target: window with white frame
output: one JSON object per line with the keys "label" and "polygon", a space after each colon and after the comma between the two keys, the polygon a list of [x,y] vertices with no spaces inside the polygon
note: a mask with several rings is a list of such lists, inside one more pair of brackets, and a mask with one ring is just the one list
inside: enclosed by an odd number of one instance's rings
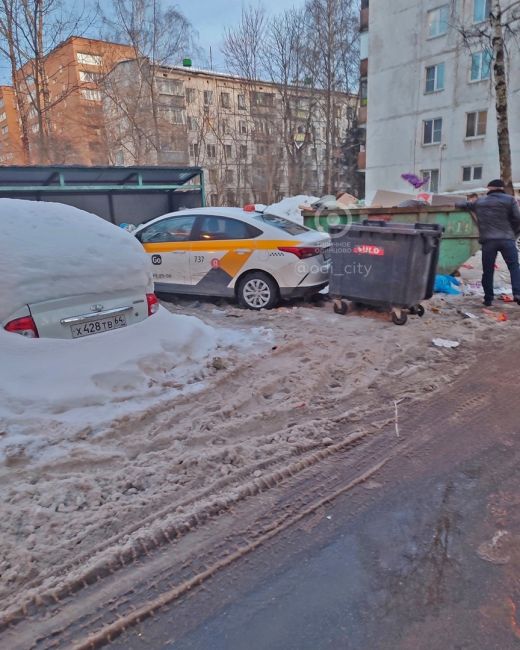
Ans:
{"label": "window with white frame", "polygon": [[240,145],[240,159],[245,160],[247,159],[247,145]]}
{"label": "window with white frame", "polygon": [[5,135],[7,134],[9,130],[8,126],[3,126],[2,129],[2,134]]}
{"label": "window with white frame", "polygon": [[39,128],[39,123],[37,123],[33,125],[32,124],[31,131],[34,133],[38,133],[40,129]]}
{"label": "window with white frame", "polygon": [[193,158],[198,158],[199,152],[199,147],[198,143],[190,143],[189,145],[189,149],[190,157]]}
{"label": "window with white frame", "polygon": [[96,55],[85,53],[78,52],[76,56],[78,63],[85,65],[100,66],[102,65],[103,57],[100,55]]}
{"label": "window with white frame", "polygon": [[213,104],[213,92],[211,91],[205,90],[203,94],[204,102],[204,106],[209,106]]}
{"label": "window with white frame", "polygon": [[242,134],[247,134],[248,130],[247,127],[247,123],[244,121],[239,121],[239,133]]}
{"label": "window with white frame", "polygon": [[470,166],[464,166],[462,169],[462,181],[465,182],[478,181],[482,180],[483,176],[483,165],[472,165]]}
{"label": "window with white frame", "polygon": [[445,63],[440,63],[435,65],[429,66],[426,67],[426,76],[425,93],[431,93],[440,91],[444,90],[445,74]]}
{"label": "window with white frame", "polygon": [[7,116],[5,112],[1,112],[3,113],[0,113],[0,122],[3,121],[5,121],[7,118]]}
{"label": "window with white frame", "polygon": [[207,144],[206,147],[206,153],[208,158],[216,158],[216,145],[214,144]]}
{"label": "window with white frame", "polygon": [[5,103],[4,105],[4,101],[1,97],[0,100],[0,109],[4,107]]}
{"label": "window with white frame", "polygon": [[225,171],[225,182],[228,183],[233,183],[234,181],[234,170],[232,169],[227,168]]}
{"label": "window with white frame", "polygon": [[449,10],[449,5],[444,5],[428,12],[427,16],[428,24],[428,37],[433,38],[446,34],[448,30]]}
{"label": "window with white frame", "polygon": [[86,83],[98,83],[100,80],[102,76],[100,73],[87,71],[80,71],[79,74],[80,81]]}
{"label": "window with white frame", "polygon": [[427,145],[440,144],[442,137],[442,118],[436,118],[432,119],[423,121],[423,145]]}
{"label": "window with white frame", "polygon": [[199,124],[197,118],[196,118],[192,116],[188,116],[187,119],[187,126],[188,130],[195,131],[199,130]]}
{"label": "window with white frame", "polygon": [[247,109],[246,108],[246,106],[245,95],[241,94],[240,93],[237,97],[237,99],[238,109],[243,110]]}
{"label": "window with white frame", "polygon": [[98,102],[102,101],[102,96],[100,91],[99,90],[91,89],[86,89],[84,87],[81,91],[82,96],[87,100],[92,101],[96,101]]}
{"label": "window with white frame", "polygon": [[491,0],[473,0],[473,22],[478,23],[483,22],[487,20],[491,11]]}
{"label": "window with white frame", "polygon": [[424,190],[431,193],[438,193],[439,189],[439,169],[431,169],[427,170],[422,170],[421,174],[426,183],[423,187]]}
{"label": "window with white frame", "polygon": [[224,144],[224,154],[226,159],[229,160],[232,158],[232,145],[230,144]]}
{"label": "window with white frame", "polygon": [[466,138],[474,138],[486,136],[487,126],[487,110],[481,111],[470,112],[466,114]]}
{"label": "window with white frame", "polygon": [[226,109],[230,109],[231,105],[230,94],[229,92],[221,92],[221,106]]}
{"label": "window with white frame", "polygon": [[174,124],[184,124],[184,117],[183,110],[178,108],[168,106],[162,109],[162,113],[164,117],[169,123]]}
{"label": "window with white frame", "polygon": [[195,102],[196,94],[196,89],[194,88],[186,88],[185,91],[186,102],[187,104],[191,104]]}
{"label": "window with white frame", "polygon": [[490,50],[486,49],[486,50],[472,54],[471,61],[471,75],[470,77],[472,82],[490,79],[491,73],[492,54]]}

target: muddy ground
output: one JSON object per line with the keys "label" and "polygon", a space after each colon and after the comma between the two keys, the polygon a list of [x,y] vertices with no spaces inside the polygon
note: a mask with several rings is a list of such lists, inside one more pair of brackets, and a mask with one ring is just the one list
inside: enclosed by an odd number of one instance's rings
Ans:
{"label": "muddy ground", "polygon": [[[479,297],[436,297],[428,304],[424,318],[413,317],[405,327],[394,326],[385,315],[366,310],[343,316],[335,315],[330,302],[288,304],[270,312],[252,313],[225,302],[184,299],[164,303],[170,311],[195,315],[209,324],[246,331],[254,327],[266,327],[266,340],[252,354],[212,358],[210,372],[201,373],[199,390],[195,395],[165,396],[160,408],[145,410],[139,418],[124,418],[91,438],[92,454],[36,467],[0,467],[2,557],[0,591],[3,626],[36,614],[49,603],[60,602],[102,577],[126,567],[174,539],[193,537],[192,554],[201,540],[191,533],[233,506],[246,503],[249,516],[254,520],[256,495],[281,485],[283,481],[336,454],[349,454],[354,466],[356,457],[352,442],[368,437],[389,450],[399,437],[399,410],[408,404],[419,404],[465,371],[484,349],[504,346],[520,333],[520,307],[506,304],[484,313]],[[431,340],[438,337],[459,342],[456,349],[435,348]],[[28,639],[19,640],[9,632],[10,648],[33,647]],[[506,323],[495,320],[500,310],[509,314]],[[388,438],[388,427],[395,435]]]}

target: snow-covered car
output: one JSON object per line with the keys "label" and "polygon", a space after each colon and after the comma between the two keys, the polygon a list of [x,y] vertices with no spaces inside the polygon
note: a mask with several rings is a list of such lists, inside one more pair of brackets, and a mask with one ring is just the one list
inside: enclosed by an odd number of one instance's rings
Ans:
{"label": "snow-covered car", "polygon": [[150,260],[132,235],[97,216],[63,204],[7,199],[0,199],[0,222],[2,226],[2,253],[0,257],[0,324],[5,330],[31,337],[41,337],[74,339],[126,327],[139,322],[156,312],[159,306],[154,292]]}
{"label": "snow-covered car", "polygon": [[157,292],[190,294],[236,298],[242,306],[252,309],[272,308],[281,298],[304,297],[318,292],[328,285],[330,270],[330,237],[284,218],[255,210],[254,205],[243,208],[193,208],[164,215],[140,226],[133,233],[150,256],[154,269],[155,288]]}

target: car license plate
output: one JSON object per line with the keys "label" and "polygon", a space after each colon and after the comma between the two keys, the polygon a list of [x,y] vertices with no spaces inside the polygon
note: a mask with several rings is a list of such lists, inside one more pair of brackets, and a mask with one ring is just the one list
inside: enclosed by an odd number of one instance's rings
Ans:
{"label": "car license plate", "polygon": [[83,323],[71,326],[72,338],[78,338],[119,328],[127,326],[125,315],[118,315],[113,317]]}

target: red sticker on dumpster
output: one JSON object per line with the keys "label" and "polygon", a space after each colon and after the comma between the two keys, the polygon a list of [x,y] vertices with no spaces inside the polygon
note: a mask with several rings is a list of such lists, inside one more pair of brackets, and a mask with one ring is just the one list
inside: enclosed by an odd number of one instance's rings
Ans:
{"label": "red sticker on dumpster", "polygon": [[385,254],[384,248],[382,247],[370,245],[361,245],[353,248],[353,253],[358,254],[363,254],[375,256],[384,256]]}
{"label": "red sticker on dumpster", "polygon": [[217,258],[213,258],[211,261],[211,267],[214,269],[218,269],[220,266],[220,260]]}

